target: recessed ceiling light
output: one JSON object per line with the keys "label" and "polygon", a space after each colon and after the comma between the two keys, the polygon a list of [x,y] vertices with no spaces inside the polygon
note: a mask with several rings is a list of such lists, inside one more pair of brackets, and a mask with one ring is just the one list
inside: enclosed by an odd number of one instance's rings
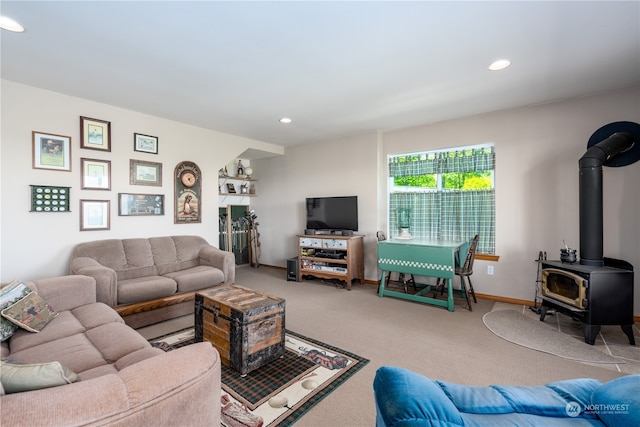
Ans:
{"label": "recessed ceiling light", "polygon": [[4,16],[0,16],[0,28],[10,31],[15,32],[24,32],[25,28],[20,24],[14,20],[8,17]]}
{"label": "recessed ceiling light", "polygon": [[284,117],[279,120],[279,122],[284,124],[288,124],[292,122],[292,119],[287,117]]}
{"label": "recessed ceiling light", "polygon": [[511,62],[510,61],[505,59],[501,59],[494,62],[489,65],[488,69],[492,71],[496,71],[504,69],[510,66]]}

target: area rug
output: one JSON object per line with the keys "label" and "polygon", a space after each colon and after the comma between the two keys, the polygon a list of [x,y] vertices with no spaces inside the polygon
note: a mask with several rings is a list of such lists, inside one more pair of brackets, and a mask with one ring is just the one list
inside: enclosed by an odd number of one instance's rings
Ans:
{"label": "area rug", "polygon": [[555,355],[562,358],[591,363],[612,364],[623,364],[624,360],[616,358],[572,336],[559,332],[547,327],[538,320],[529,318],[515,310],[497,310],[486,313],[483,317],[483,321],[486,327],[496,335],[510,342],[535,350]]}
{"label": "area rug", "polygon": [[[264,427],[283,427],[290,426],[309,410],[366,365],[369,360],[349,352],[291,331],[286,329],[285,353],[283,357],[251,372],[243,377],[230,367],[222,366],[222,399],[224,403],[231,402],[244,406],[257,422],[262,421]],[[171,335],[151,340],[152,345],[168,351],[194,342],[194,332],[192,328]],[[223,426],[232,427],[222,422]]]}

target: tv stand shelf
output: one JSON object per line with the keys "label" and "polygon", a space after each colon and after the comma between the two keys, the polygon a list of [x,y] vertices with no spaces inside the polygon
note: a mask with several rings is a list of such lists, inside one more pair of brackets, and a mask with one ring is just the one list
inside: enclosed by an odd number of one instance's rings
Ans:
{"label": "tv stand shelf", "polygon": [[353,279],[359,279],[361,284],[364,283],[364,252],[363,235],[350,236],[328,235],[298,235],[298,281],[301,281],[304,275],[325,279],[336,279],[346,282],[346,290],[350,290]]}

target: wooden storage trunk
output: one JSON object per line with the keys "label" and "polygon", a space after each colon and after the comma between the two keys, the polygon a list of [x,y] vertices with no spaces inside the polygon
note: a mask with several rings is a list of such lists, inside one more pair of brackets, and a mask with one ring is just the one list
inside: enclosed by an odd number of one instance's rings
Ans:
{"label": "wooden storage trunk", "polygon": [[235,285],[226,284],[195,294],[195,341],[210,341],[220,354],[222,363],[231,367],[243,375],[282,356],[284,352],[285,328],[285,300],[280,298]]}

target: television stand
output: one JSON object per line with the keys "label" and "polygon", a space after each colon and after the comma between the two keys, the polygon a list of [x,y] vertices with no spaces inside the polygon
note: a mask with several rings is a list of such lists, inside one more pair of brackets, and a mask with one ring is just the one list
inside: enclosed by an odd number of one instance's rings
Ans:
{"label": "television stand", "polygon": [[354,279],[359,279],[362,285],[364,281],[364,235],[349,236],[335,235],[298,235],[298,281],[302,281],[303,275],[311,276],[322,279],[337,279],[345,282],[347,290],[351,290],[351,284]]}

